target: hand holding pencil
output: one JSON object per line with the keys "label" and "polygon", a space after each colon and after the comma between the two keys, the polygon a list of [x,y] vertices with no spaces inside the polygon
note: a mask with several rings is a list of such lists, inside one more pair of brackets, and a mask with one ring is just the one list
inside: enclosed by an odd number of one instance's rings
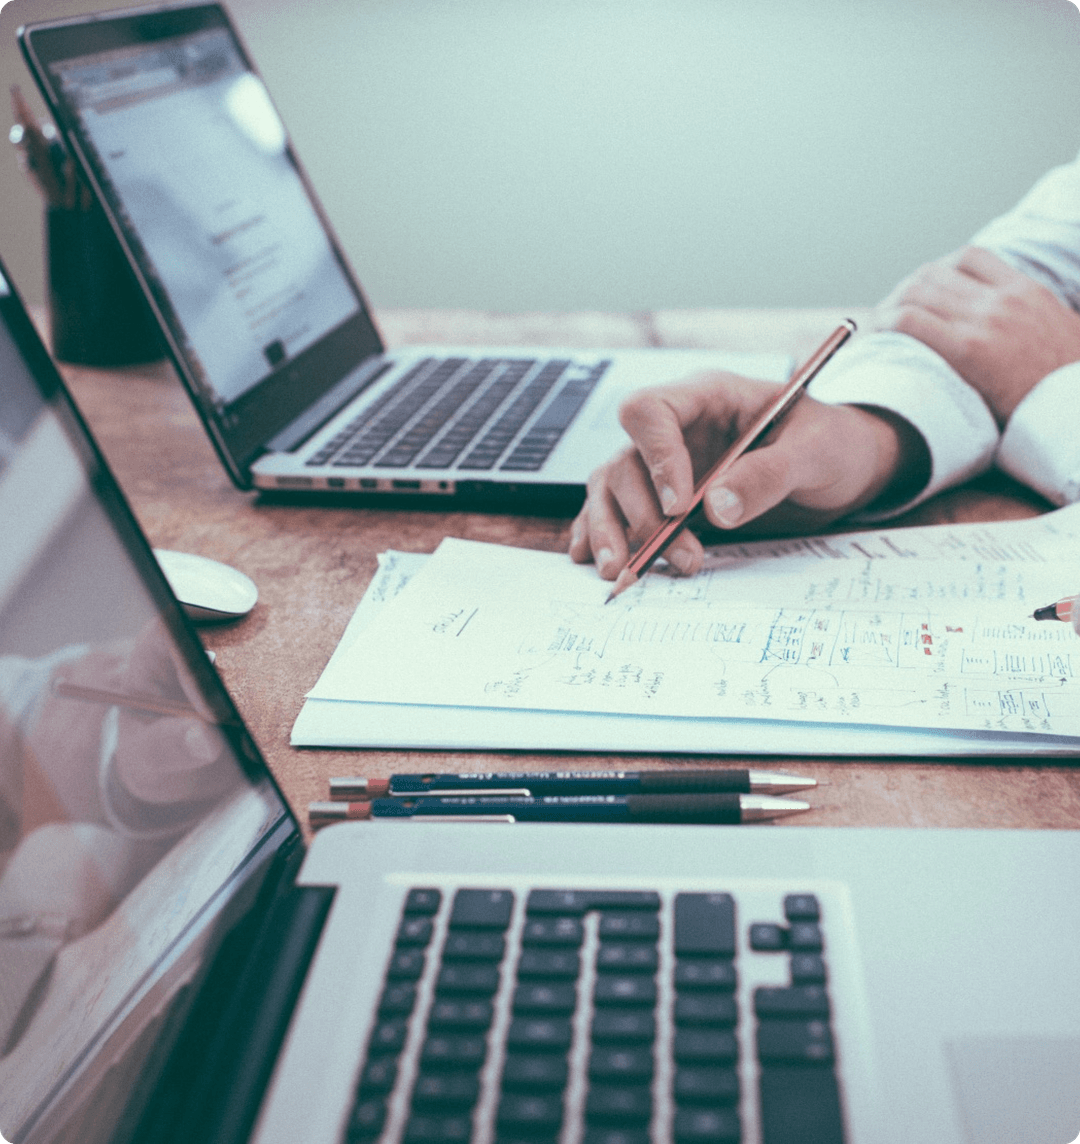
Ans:
{"label": "hand holding pencil", "polygon": [[[675,385],[651,388],[634,394],[622,406],[619,417],[633,444],[591,475],[586,502],[573,525],[569,550],[576,563],[595,562],[603,579],[614,580],[627,565],[631,553],[670,519],[683,517],[699,502],[709,523],[725,531],[759,521],[778,532],[812,531],[885,495],[901,497],[909,484],[920,488],[929,469],[922,440],[898,419],[851,405],[826,405],[809,395],[800,399],[771,433],[726,463],[724,453],[756,424],[784,387],[727,373],[705,373]],[[703,547],[689,529],[674,534],[663,555],[678,572],[689,575],[701,568]],[[724,471],[708,474],[719,457]],[[812,367],[817,353],[805,363]]]}

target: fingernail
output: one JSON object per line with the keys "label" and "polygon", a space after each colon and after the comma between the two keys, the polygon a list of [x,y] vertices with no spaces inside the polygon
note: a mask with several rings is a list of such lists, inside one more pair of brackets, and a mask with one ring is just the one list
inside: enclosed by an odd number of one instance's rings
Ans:
{"label": "fingernail", "polygon": [[674,490],[669,486],[665,486],[660,493],[660,500],[662,511],[667,515],[671,514],[677,501],[677,496]]}
{"label": "fingernail", "polygon": [[603,570],[610,564],[613,558],[613,551],[609,548],[605,547],[600,549],[596,556],[596,561],[599,568]]}
{"label": "fingernail", "polygon": [[720,486],[709,491],[708,498],[710,513],[717,522],[728,527],[733,527],[740,521],[743,511],[742,501],[730,489],[724,486]]}
{"label": "fingernail", "polygon": [[679,572],[685,575],[690,573],[693,563],[693,558],[692,554],[680,548],[666,553],[666,558],[671,565]]}
{"label": "fingernail", "polygon": [[572,527],[570,538],[570,545],[575,548],[580,543],[581,537],[581,526],[579,522],[575,521]]}

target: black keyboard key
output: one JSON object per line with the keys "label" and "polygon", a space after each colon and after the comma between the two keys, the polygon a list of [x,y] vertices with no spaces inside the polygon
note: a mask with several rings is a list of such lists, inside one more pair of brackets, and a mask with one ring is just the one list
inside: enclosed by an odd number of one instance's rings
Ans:
{"label": "black keyboard key", "polygon": [[371,1033],[368,1050],[370,1055],[395,1055],[399,1053],[404,1044],[407,1030],[407,1024],[406,1020],[399,1018],[378,1021]]}
{"label": "black keyboard key", "polygon": [[574,983],[537,981],[519,984],[514,991],[512,1007],[515,1014],[571,1015],[576,1007],[577,995]]}
{"label": "black keyboard key", "polygon": [[580,957],[576,950],[538,948],[523,949],[518,965],[517,974],[519,979],[543,978],[550,979],[576,980],[580,973]]}
{"label": "black keyboard key", "polygon": [[589,1057],[588,1072],[590,1079],[597,1082],[620,1083],[645,1083],[652,1079],[654,1068],[654,1061],[651,1046],[595,1046]]}
{"label": "black keyboard key", "polygon": [[575,947],[582,945],[584,932],[583,923],[579,917],[564,917],[536,917],[527,919],[522,934],[522,945],[526,947],[544,946]]}
{"label": "black keyboard key", "polygon": [[425,962],[425,954],[423,948],[409,947],[405,947],[394,950],[386,975],[389,980],[417,980],[422,974]]}
{"label": "black keyboard key", "polygon": [[676,964],[674,979],[676,990],[708,990],[733,992],[737,985],[737,975],[734,962],[729,960],[695,959],[679,959]]}
{"label": "black keyboard key", "polygon": [[491,1001],[471,999],[467,1000],[435,998],[429,1013],[427,1026],[434,1031],[451,1031],[476,1032],[487,1029],[490,1025],[493,1017],[493,1009]]}
{"label": "black keyboard key", "polygon": [[471,1139],[471,1116],[463,1114],[438,1115],[416,1114],[411,1116],[406,1126],[403,1138],[406,1144],[464,1144]]}
{"label": "black keyboard key", "polygon": [[433,924],[430,918],[422,915],[406,915],[401,922],[397,933],[396,942],[398,946],[426,947],[430,940],[433,930]]}
{"label": "black keyboard key", "polygon": [[526,910],[528,914],[552,914],[579,915],[592,910],[642,910],[658,911],[660,906],[659,894],[653,891],[583,890],[538,890],[531,891],[527,899]]}
{"label": "black keyboard key", "polygon": [[385,1097],[373,1096],[359,1100],[352,1109],[346,1128],[346,1138],[350,1144],[375,1140],[380,1133],[385,1122],[387,1105]]}
{"label": "black keyboard key", "polygon": [[441,890],[430,888],[414,888],[407,894],[403,912],[407,914],[415,914],[434,915],[438,910],[442,899]]}
{"label": "black keyboard key", "polygon": [[651,1043],[655,1039],[656,1027],[654,1012],[648,1009],[601,1008],[596,1010],[592,1024],[592,1038],[595,1043],[614,1042],[624,1043],[635,1042]]}
{"label": "black keyboard key", "polygon": [[825,947],[821,927],[815,922],[793,922],[790,926],[788,933],[788,948],[793,951],[806,952],[819,952]]}
{"label": "black keyboard key", "polygon": [[673,1087],[674,1098],[677,1104],[703,1104],[711,1106],[735,1105],[739,1101],[739,1079],[735,1069],[716,1066],[681,1066],[676,1068]]}
{"label": "black keyboard key", "polygon": [[824,988],[819,985],[808,985],[789,987],[758,987],[754,993],[754,1008],[758,1018],[773,1018],[816,1017],[827,1018],[830,1010],[828,997]]}
{"label": "black keyboard key", "polygon": [[599,934],[601,941],[634,940],[638,941],[647,940],[656,941],[659,935],[659,917],[655,913],[643,911],[625,912],[616,912],[612,911],[602,914],[599,924]]}
{"label": "black keyboard key", "polygon": [[831,1069],[815,1069],[770,1066],[762,1070],[759,1080],[762,1135],[762,1144],[805,1144],[809,1141],[819,1144],[844,1144],[843,1122],[836,1078]]}
{"label": "black keyboard key", "polygon": [[517,1130],[526,1129],[530,1131],[559,1129],[563,1115],[563,1102],[561,1094],[537,1093],[503,1093],[497,1112],[497,1122],[500,1132],[505,1128]]}
{"label": "black keyboard key", "polygon": [[478,994],[491,995],[497,991],[499,983],[499,967],[495,964],[484,962],[474,963],[463,962],[442,965],[436,983],[436,991],[439,995],[462,994]]}
{"label": "black keyboard key", "polygon": [[789,922],[802,921],[816,922],[820,920],[820,907],[817,897],[811,894],[790,894],[784,897],[784,915]]}
{"label": "black keyboard key", "polygon": [[833,1045],[829,1025],[823,1021],[800,1021],[768,1020],[759,1022],[757,1030],[757,1056],[763,1065],[768,1063],[813,1065],[830,1063],[833,1058]]}
{"label": "black keyboard key", "polygon": [[616,941],[600,945],[596,961],[597,970],[601,972],[633,972],[656,973],[659,960],[656,944]]}
{"label": "black keyboard key", "polygon": [[734,900],[730,894],[718,893],[682,893],[676,895],[674,909],[674,944],[677,957],[695,956],[733,958],[735,954],[735,917]]}
{"label": "black keyboard key", "polygon": [[627,1085],[591,1084],[586,1097],[585,1116],[588,1124],[638,1124],[649,1121],[652,1111],[651,1089],[646,1085]]}
{"label": "black keyboard key", "polygon": [[[704,1141],[710,1144],[738,1144],[741,1138],[741,1127],[738,1113],[733,1109],[707,1109],[687,1108],[677,1110],[674,1118],[673,1135],[676,1144],[697,1144]],[[805,1136],[801,1144],[820,1144],[813,1136]]]}
{"label": "black keyboard key", "polygon": [[407,1015],[412,1011],[416,995],[416,986],[411,982],[390,983],[384,991],[379,1001],[378,1010],[380,1016]]}
{"label": "black keyboard key", "polygon": [[815,984],[825,985],[827,979],[827,970],[824,960],[820,955],[812,953],[793,953],[790,960],[791,980],[792,985]]}
{"label": "black keyboard key", "polygon": [[676,1029],[673,1040],[673,1054],[676,1062],[690,1064],[730,1064],[738,1059],[738,1043],[734,1032],[730,1030],[719,1030],[685,1027]]}
{"label": "black keyboard key", "polygon": [[528,1051],[568,1051],[572,1038],[571,1020],[564,1018],[519,1017],[512,1020],[507,1033],[507,1045],[512,1048]]}
{"label": "black keyboard key", "polygon": [[633,1005],[654,1006],[656,1002],[657,990],[655,979],[641,974],[598,974],[595,980],[593,999],[596,1006],[615,1005],[628,1006]]}
{"label": "black keyboard key", "polygon": [[420,1058],[421,1064],[425,1071],[438,1068],[451,1068],[458,1069],[469,1068],[478,1070],[483,1064],[486,1057],[487,1047],[486,1039],[483,1035],[473,1034],[437,1034],[429,1035],[423,1045]]}
{"label": "black keyboard key", "polygon": [[460,1110],[470,1108],[475,1104],[479,1094],[479,1079],[474,1072],[440,1071],[420,1074],[417,1078],[413,1092],[413,1104],[415,1108],[435,1111]]}
{"label": "black keyboard key", "polygon": [[504,930],[509,923],[513,905],[513,893],[508,890],[485,890],[461,889],[455,895],[449,921],[450,929],[477,929]]}
{"label": "black keyboard key", "polygon": [[674,1011],[675,1021],[678,1026],[692,1026],[703,1025],[735,1027],[738,1016],[738,1006],[733,995],[725,993],[689,993],[676,996]]}
{"label": "black keyboard key", "polygon": [[502,961],[505,949],[505,941],[502,933],[484,932],[451,932],[447,936],[443,951],[443,961]]}
{"label": "black keyboard key", "polygon": [[788,933],[784,927],[771,923],[752,923],[749,930],[749,943],[752,950],[759,952],[778,952],[786,950]]}
{"label": "black keyboard key", "polygon": [[502,1087],[508,1091],[562,1091],[567,1082],[568,1066],[565,1056],[550,1053],[534,1054],[508,1053],[505,1059],[502,1077]]}
{"label": "black keyboard key", "polygon": [[393,1056],[373,1059],[363,1069],[358,1086],[358,1093],[364,1096],[389,1093],[393,1087],[397,1076],[397,1060]]}

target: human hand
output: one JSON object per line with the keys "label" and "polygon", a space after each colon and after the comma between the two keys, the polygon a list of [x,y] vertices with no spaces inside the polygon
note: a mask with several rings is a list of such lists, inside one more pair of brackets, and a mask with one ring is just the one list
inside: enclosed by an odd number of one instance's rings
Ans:
{"label": "human hand", "polygon": [[1000,426],[1004,424],[1018,404],[1041,379],[1061,366],[1080,360],[1080,316],[1039,283],[982,248],[968,247],[924,266],[900,283],[875,311],[874,328],[899,331],[920,341],[936,352],[984,397]]}
{"label": "human hand", "polygon": [[[642,390],[629,398],[620,409],[620,421],[634,443],[596,470],[589,479],[586,502],[573,525],[569,552],[577,563],[595,560],[602,578],[614,579],[627,562],[631,547],[649,536],[666,516],[677,515],[691,507],[694,483],[775,395],[780,386],[727,373],[705,373],[679,384]],[[915,433],[889,414],[848,405],[826,405],[804,395],[762,446],[744,455],[708,489],[702,502],[707,519],[718,528],[733,529],[760,518],[768,527],[795,532],[812,529],[866,505],[883,493],[900,473],[917,471],[916,450],[926,448]],[[701,566],[703,551],[699,540],[685,529],[666,550],[665,557],[677,571],[690,575]]]}

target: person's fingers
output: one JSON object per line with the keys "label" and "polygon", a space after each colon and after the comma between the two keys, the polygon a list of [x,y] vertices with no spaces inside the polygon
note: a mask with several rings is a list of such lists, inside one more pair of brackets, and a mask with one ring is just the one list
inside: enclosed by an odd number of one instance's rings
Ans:
{"label": "person's fingers", "polygon": [[955,256],[954,264],[958,271],[974,281],[993,287],[1006,287],[1031,281],[1029,277],[985,249],[973,246],[969,246],[961,249]]}
{"label": "person's fingers", "polygon": [[122,712],[115,756],[117,767],[126,788],[141,801],[156,804],[179,802],[216,797],[232,779],[229,769],[215,766],[225,748],[224,739],[217,728],[197,718],[164,716],[150,719]]}
{"label": "person's fingers", "polygon": [[690,507],[694,486],[692,458],[685,439],[685,429],[704,414],[708,397],[716,395],[716,391],[703,390],[697,385],[689,384],[642,391],[629,397],[620,408],[619,421],[633,441],[651,481],[659,507],[665,515],[674,515],[685,511]]}
{"label": "person's fingers", "polygon": [[[602,577],[606,579],[614,579],[629,560],[632,543],[640,543],[658,527],[663,518],[649,475],[639,455],[634,450],[629,450],[590,476],[586,502],[572,526],[569,552],[579,564],[594,560]],[[696,538],[689,534],[681,534],[668,548],[664,556],[679,572],[690,574],[700,568],[702,549]]]}

